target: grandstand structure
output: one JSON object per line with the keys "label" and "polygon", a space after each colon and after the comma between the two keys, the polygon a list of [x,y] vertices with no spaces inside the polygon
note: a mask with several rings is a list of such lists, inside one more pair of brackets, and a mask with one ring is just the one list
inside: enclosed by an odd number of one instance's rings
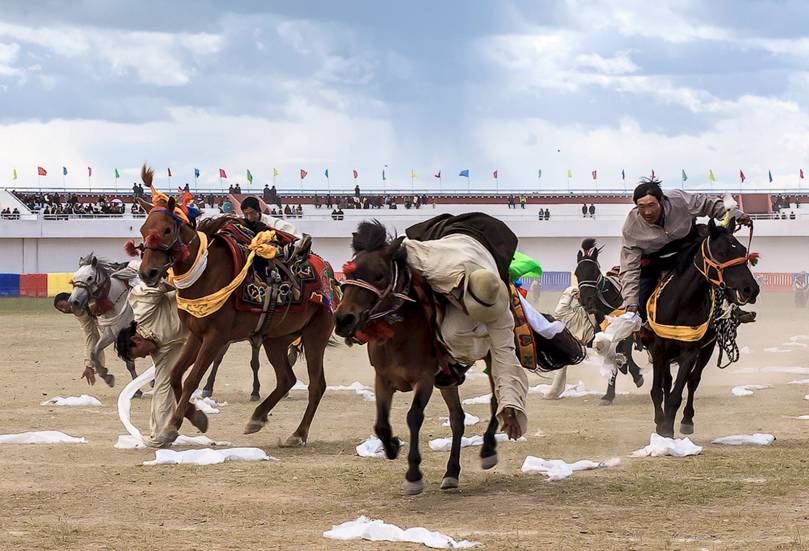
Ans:
{"label": "grandstand structure", "polygon": [[[360,221],[373,218],[381,221],[394,233],[401,233],[410,225],[441,213],[486,212],[505,221],[519,237],[521,251],[539,260],[545,271],[542,282],[545,289],[562,289],[570,284],[578,248],[583,237],[596,237],[604,248],[601,259],[605,268],[618,262],[622,224],[632,205],[629,193],[611,191],[596,193],[525,193],[523,205],[518,193],[443,193],[419,194],[420,206],[415,209],[413,196],[405,193],[363,193],[361,199],[372,198],[378,203],[386,196],[396,201],[396,208],[350,208],[354,195],[346,192],[331,194],[332,208],[325,206],[327,192],[283,193],[282,205],[301,206],[301,216],[287,217],[302,232],[312,234],[315,250],[338,268],[351,257],[350,236]],[[79,257],[93,250],[97,255],[114,260],[124,260],[123,244],[128,238],[138,239],[143,216],[130,212],[134,197],[132,193],[103,193],[105,205],[115,204],[124,214],[46,214],[45,205],[25,201],[32,194],[0,190],[0,211],[17,209],[19,215],[0,215],[0,295],[51,295],[68,287],[69,273],[76,268]],[[741,208],[756,220],[753,248],[762,255],[756,270],[766,291],[791,290],[794,273],[807,269],[809,254],[809,206],[801,207],[807,196],[791,192],[788,196],[759,193],[734,194]],[[211,192],[195,193],[204,204],[203,216],[220,215],[220,204],[229,203],[239,215],[238,205],[246,195]],[[99,193],[79,190],[66,194],[64,190],[44,190],[34,195],[45,197],[58,195],[61,204],[74,194],[79,204],[98,204]],[[584,204],[596,206],[594,215],[581,215]],[[272,209],[258,195],[263,208]],[[341,214],[338,220],[334,212],[339,206]],[[508,205],[510,194],[514,199],[513,207]],[[208,201],[213,196],[213,208]]]}

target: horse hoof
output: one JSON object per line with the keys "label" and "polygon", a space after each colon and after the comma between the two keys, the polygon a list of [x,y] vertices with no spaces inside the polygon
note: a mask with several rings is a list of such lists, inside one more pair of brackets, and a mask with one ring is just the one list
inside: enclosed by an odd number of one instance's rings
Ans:
{"label": "horse hoof", "polygon": [[405,480],[404,485],[404,491],[406,495],[417,495],[422,493],[424,488],[424,484],[423,479],[413,482]]}
{"label": "horse hoof", "polygon": [[488,470],[496,466],[498,462],[498,456],[495,452],[495,454],[487,457],[481,457],[481,466],[483,470]]}
{"label": "horse hoof", "polygon": [[201,395],[202,398],[212,397],[212,390],[204,389],[203,388]]}
{"label": "horse hoof", "polygon": [[102,378],[107,385],[111,388],[115,386],[115,376],[112,374],[107,374],[102,376]]}
{"label": "horse hoof", "polygon": [[263,421],[252,419],[245,425],[244,434],[251,434],[255,433],[259,431],[263,428],[267,421]]}
{"label": "horse hoof", "polygon": [[680,426],[680,432],[681,434],[690,435],[694,433],[694,424],[692,423],[681,423]]}
{"label": "horse hoof", "polygon": [[252,402],[256,402],[260,400],[260,395],[258,394],[251,394],[249,400]]}
{"label": "horse hoof", "polygon": [[134,393],[133,398],[142,398],[143,394],[141,390],[138,390]]}
{"label": "horse hoof", "polygon": [[286,448],[300,448],[305,446],[306,442],[305,440],[298,436],[293,435],[289,437],[286,441],[280,444],[281,447]]}
{"label": "horse hoof", "polygon": [[208,419],[206,414],[199,410],[196,410],[191,419],[192,425],[196,427],[199,431],[203,433],[207,432],[208,426]]}
{"label": "horse hoof", "polygon": [[612,399],[602,398],[599,403],[600,406],[610,406],[613,404],[613,400]]}
{"label": "horse hoof", "polygon": [[178,438],[179,434],[178,430],[174,429],[165,429],[157,435],[157,441],[163,446],[167,446],[174,442]]}
{"label": "horse hoof", "polygon": [[635,383],[637,388],[641,388],[644,384],[644,378],[642,375],[635,379],[634,382]]}
{"label": "horse hoof", "polygon": [[459,482],[458,478],[454,477],[444,477],[440,486],[441,490],[457,489],[459,486]]}

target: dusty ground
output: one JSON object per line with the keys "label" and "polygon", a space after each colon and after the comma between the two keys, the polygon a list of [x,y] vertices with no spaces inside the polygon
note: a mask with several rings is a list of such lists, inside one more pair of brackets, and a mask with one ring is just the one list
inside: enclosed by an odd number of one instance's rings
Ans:
{"label": "dusty ground", "polygon": [[[752,349],[736,366],[721,372],[711,365],[698,392],[695,443],[707,445],[702,455],[688,458],[628,459],[628,453],[648,443],[652,413],[647,387],[637,392],[626,378],[619,379],[619,396],[613,407],[599,407],[597,396],[548,402],[535,393],[529,396],[530,431],[527,442],[500,445],[500,464],[491,472],[480,471],[476,448],[464,448],[461,489],[447,494],[438,489],[447,454],[424,450],[425,494],[409,498],[400,494],[406,459],[392,461],[356,458],[353,447],[370,434],[375,407],[355,394],[328,391],[313,424],[309,445],[303,449],[280,449],[277,442],[294,431],[305,407],[305,393],[296,392],[278,406],[265,430],[250,436],[240,434],[253,406],[247,402],[250,382],[247,344],[234,346],[221,371],[216,398],[228,401],[221,414],[211,416],[210,437],[263,448],[281,462],[230,463],[214,466],[142,466],[154,452],[114,450],[115,436],[123,432],[114,405],[126,372],[118,361],[108,361],[121,382],[116,390],[97,385],[91,392],[103,402],[103,408],[60,408],[39,406],[46,397],[76,395],[89,390],[78,378],[82,368],[79,326],[71,317],[54,313],[48,300],[0,299],[0,389],[0,434],[36,430],[58,430],[90,440],[84,445],[3,445],[0,451],[0,549],[394,549],[397,544],[329,541],[321,536],[324,530],[362,514],[406,527],[423,526],[483,543],[488,549],[794,549],[807,547],[809,538],[809,461],[806,422],[790,417],[809,413],[808,386],[785,384],[808,374],[739,373],[740,368],[775,366],[809,366],[805,349],[765,353],[792,335],[809,334],[808,311],[792,309],[789,296],[769,296],[760,303],[760,322],[744,328],[739,341]],[[575,474],[570,480],[549,483],[541,475],[525,476],[518,469],[528,454],[571,461],[622,456],[620,467]],[[372,372],[362,348],[336,348],[327,351],[328,384],[372,383]],[[768,448],[730,448],[707,444],[717,436],[757,432],[772,432],[779,440]],[[438,419],[446,411],[437,394],[430,405],[423,435],[433,438],[450,434]],[[604,385],[593,364],[572,368],[570,378],[601,390]],[[775,386],[745,399],[731,396],[732,385],[764,382]],[[394,426],[406,440],[407,394],[395,400]],[[464,398],[486,393],[485,379],[472,378],[462,390]],[[146,427],[147,398],[133,406],[136,425]],[[262,378],[265,394],[274,378],[265,363]],[[486,419],[487,406],[467,406],[467,410]],[[467,429],[467,435],[482,433],[482,424]],[[305,366],[297,366],[298,375],[305,379]],[[196,433],[186,423],[184,434]],[[531,384],[543,382],[532,374]]]}

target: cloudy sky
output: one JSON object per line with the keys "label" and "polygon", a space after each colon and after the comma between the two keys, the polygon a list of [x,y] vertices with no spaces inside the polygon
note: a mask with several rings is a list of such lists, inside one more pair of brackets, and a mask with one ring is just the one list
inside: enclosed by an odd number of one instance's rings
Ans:
{"label": "cloudy sky", "polygon": [[565,188],[567,169],[573,170],[572,186],[592,188],[591,171],[597,169],[599,187],[621,187],[620,170],[626,170],[627,186],[653,169],[670,185],[678,185],[684,168],[693,187],[704,185],[712,168],[720,184],[735,186],[743,169],[749,185],[766,186],[768,170],[779,186],[797,186],[799,169],[809,172],[809,8],[804,1],[753,2],[537,1],[378,2],[370,1],[245,2],[4,1],[0,24],[0,185],[37,185],[36,165],[49,169],[42,185],[62,185],[61,166],[68,166],[67,186],[87,186],[87,165],[94,168],[93,186],[112,186],[114,168],[121,170],[120,186],[130,186],[141,162],[153,163],[166,187],[165,168],[172,168],[174,185],[192,180],[195,166],[201,170],[200,186],[218,186],[218,167],[243,184],[245,169],[251,169],[257,185],[271,180],[273,167],[282,172],[276,183],[282,188],[299,188],[298,170],[307,169],[306,188],[326,188],[323,172],[328,167],[333,188],[353,186],[350,171],[357,168],[363,188],[382,188],[381,171],[387,165],[387,187],[410,188],[410,170],[417,172],[416,187],[438,187],[433,174],[441,169],[445,188],[467,186],[458,170],[470,169],[472,188],[493,188],[492,170],[498,169],[501,188]]}

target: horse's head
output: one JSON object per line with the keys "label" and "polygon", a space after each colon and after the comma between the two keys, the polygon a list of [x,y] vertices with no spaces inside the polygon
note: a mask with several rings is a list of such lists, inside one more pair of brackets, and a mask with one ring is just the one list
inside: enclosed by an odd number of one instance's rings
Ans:
{"label": "horse's head", "polygon": [[589,315],[597,313],[598,297],[598,285],[602,277],[601,270],[598,258],[601,248],[596,246],[596,239],[589,238],[582,241],[582,250],[578,251],[577,256],[577,265],[574,273],[576,277],[580,298],[580,302]]}
{"label": "horse's head", "polygon": [[738,241],[734,235],[736,224],[734,219],[730,219],[727,227],[717,226],[712,219],[709,223],[709,234],[701,246],[700,253],[702,260],[702,272],[710,282],[720,287],[729,302],[741,305],[755,302],[760,290],[759,286],[750,269],[750,261],[754,262],[759,256],[755,253],[751,253]]}
{"label": "horse's head", "polygon": [[[175,261],[181,261],[188,257],[188,248],[181,239],[182,226],[188,221],[179,215],[175,199],[158,193],[153,189],[153,203],[138,199],[145,211],[149,213],[140,230],[143,241],[142,245],[135,247],[133,240],[127,243],[126,249],[129,254],[137,254],[135,249],[140,249],[142,259],[139,271],[139,277],[146,285],[155,286],[166,274],[168,269],[174,265]],[[141,173],[141,178],[147,187],[152,188],[153,170],[143,165]]]}
{"label": "horse's head", "polygon": [[68,300],[73,313],[78,314],[86,308],[91,299],[98,298],[105,280],[105,273],[99,266],[98,258],[91,252],[89,255],[80,259],[79,268],[73,275],[72,280],[73,289]]}
{"label": "horse's head", "polygon": [[384,226],[377,221],[360,223],[357,231],[353,233],[352,246],[355,255],[343,268],[346,280],[343,284],[343,296],[336,312],[336,333],[342,337],[349,338],[371,321],[378,319],[388,312],[384,311],[384,304],[390,304],[390,300],[402,299],[396,288],[398,283],[405,276],[401,272],[400,261],[405,259],[405,251],[401,246],[404,236],[389,240]]}

